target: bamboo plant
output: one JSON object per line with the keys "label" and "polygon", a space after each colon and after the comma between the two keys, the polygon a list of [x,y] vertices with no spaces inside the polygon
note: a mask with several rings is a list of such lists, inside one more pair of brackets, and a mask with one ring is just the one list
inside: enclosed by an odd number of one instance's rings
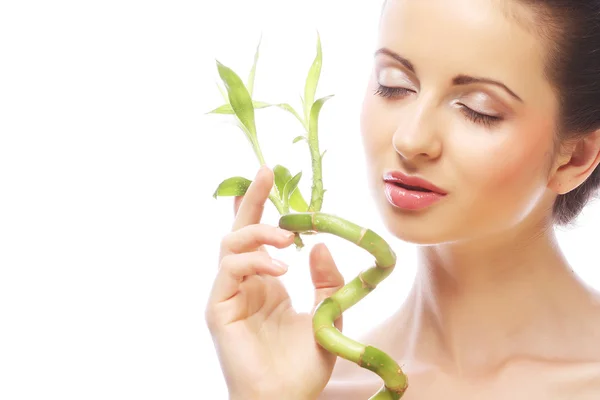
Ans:
{"label": "bamboo plant", "polygon": [[[293,139],[293,143],[303,140],[307,142],[312,162],[312,191],[308,205],[298,187],[302,172],[292,175],[288,169],[279,164],[273,168],[275,184],[268,197],[281,215],[278,226],[284,229],[295,232],[295,244],[298,251],[304,247],[301,235],[316,234],[320,232],[332,234],[354,243],[374,256],[374,265],[360,273],[357,277],[320,303],[315,310],[313,317],[313,328],[315,339],[324,349],[374,372],[383,379],[383,387],[368,400],[396,400],[401,398],[408,386],[408,380],[401,368],[390,356],[375,347],[357,342],[345,336],[334,326],[334,322],[340,315],[367,295],[384,279],[390,275],[396,265],[396,255],[386,241],[376,233],[335,215],[321,212],[324,195],[322,176],[322,162],[325,152],[320,153],[318,139],[318,117],[324,104],[332,95],[314,100],[322,64],[322,50],[319,32],[317,30],[317,53],[306,79],[302,101],[302,114],[298,113],[287,103],[274,104],[253,100],[254,82],[262,35],[257,46],[252,67],[246,83],[231,69],[216,60],[219,75],[225,86],[226,92],[219,86],[225,104],[205,114],[230,114],[239,128],[244,132],[252,147],[261,166],[266,163],[259,145],[255,120],[255,110],[275,106],[292,114],[302,125],[306,133]],[[221,181],[212,197],[225,196],[243,196],[252,181],[239,175]]]}

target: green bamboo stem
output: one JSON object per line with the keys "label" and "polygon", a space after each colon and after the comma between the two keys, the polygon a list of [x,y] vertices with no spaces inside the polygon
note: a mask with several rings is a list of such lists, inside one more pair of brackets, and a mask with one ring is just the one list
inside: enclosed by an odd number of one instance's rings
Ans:
{"label": "green bamboo stem", "polygon": [[322,206],[324,193],[322,177],[322,161],[319,149],[318,138],[318,133],[317,129],[312,129],[308,131],[308,142],[312,163],[311,165],[313,173],[311,198],[308,210],[310,212],[319,212]]}
{"label": "green bamboo stem", "polygon": [[329,233],[350,241],[372,254],[375,258],[375,265],[361,272],[357,277],[320,303],[315,310],[313,318],[313,329],[316,341],[328,351],[355,363],[361,367],[373,371],[383,379],[384,385],[370,400],[399,400],[408,387],[408,379],[398,364],[384,352],[372,346],[362,344],[345,336],[335,327],[334,322],[342,313],[355,304],[376,288],[378,284],[391,274],[396,264],[396,255],[384,239],[371,230],[367,229],[334,215],[319,212],[285,214],[279,218],[279,227],[299,234]]}
{"label": "green bamboo stem", "polygon": [[[321,65],[321,47],[319,38],[316,58],[309,72],[305,89],[306,98],[303,100],[304,120],[288,104],[281,104],[285,110],[292,112],[304,127],[312,161],[313,182],[310,202],[305,212],[290,213],[286,204],[289,199],[274,186],[269,194],[269,198],[281,216],[279,222],[281,228],[295,232],[295,244],[299,251],[304,245],[300,235],[316,234],[321,232],[334,234],[351,242],[368,251],[375,257],[375,265],[361,272],[357,277],[317,305],[313,318],[313,329],[316,341],[326,350],[355,363],[378,374],[383,379],[384,385],[368,400],[399,400],[408,387],[408,379],[398,364],[384,352],[372,346],[363,344],[346,337],[335,327],[334,322],[346,310],[351,307],[373,290],[384,279],[391,274],[396,262],[396,255],[388,244],[376,233],[339,217],[321,212],[324,194],[322,175],[322,161],[324,153],[320,154],[318,139],[318,118],[321,107],[330,96],[314,101],[314,95],[319,77]],[[238,119],[238,126],[243,130],[251,144],[261,166],[266,164],[257,139],[254,112],[255,107],[252,98],[255,68],[258,55],[258,47],[247,87],[235,72],[218,62],[217,67],[227,89],[228,97],[222,92],[224,99]],[[244,184],[234,188],[229,187],[223,190],[226,195],[243,195],[248,186]],[[259,105],[268,103],[255,102]]]}

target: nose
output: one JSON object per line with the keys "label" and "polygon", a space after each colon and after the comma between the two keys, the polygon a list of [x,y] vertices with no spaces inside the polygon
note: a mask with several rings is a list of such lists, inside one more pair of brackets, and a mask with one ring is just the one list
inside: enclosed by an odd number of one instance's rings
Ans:
{"label": "nose", "polygon": [[419,107],[411,107],[413,112],[411,116],[404,114],[402,116],[402,121],[398,126],[393,136],[393,146],[397,153],[408,161],[414,161],[418,159],[435,159],[440,156],[442,149],[442,143],[438,133],[438,129],[432,110]]}

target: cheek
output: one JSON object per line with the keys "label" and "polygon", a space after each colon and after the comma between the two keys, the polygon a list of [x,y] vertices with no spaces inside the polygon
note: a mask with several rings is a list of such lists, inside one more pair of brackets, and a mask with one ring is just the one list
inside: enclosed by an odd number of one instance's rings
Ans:
{"label": "cheek", "polygon": [[546,134],[537,127],[537,131],[522,129],[515,129],[504,132],[494,132],[467,147],[463,146],[463,156],[457,159],[460,164],[458,168],[464,180],[464,186],[473,189],[468,191],[469,203],[475,203],[473,207],[495,208],[494,212],[499,211],[498,215],[505,213],[501,218],[507,218],[506,212],[514,216],[528,211],[544,191],[545,168],[548,162],[549,148],[550,144]]}

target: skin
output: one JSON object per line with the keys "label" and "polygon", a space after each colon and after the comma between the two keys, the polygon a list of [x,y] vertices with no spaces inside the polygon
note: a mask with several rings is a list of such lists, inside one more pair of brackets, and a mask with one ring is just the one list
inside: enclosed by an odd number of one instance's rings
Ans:
{"label": "skin", "polygon": [[[371,192],[388,230],[399,239],[419,245],[419,271],[407,299],[390,318],[358,341],[377,346],[399,361],[409,377],[409,388],[403,399],[600,399],[600,296],[576,277],[560,249],[552,227],[551,210],[557,195],[569,192],[586,180],[600,161],[600,132],[590,132],[585,139],[555,147],[553,141],[558,109],[556,93],[543,74],[547,48],[530,24],[536,19],[531,11],[514,1],[480,0],[388,0],[381,18],[377,49],[387,48],[412,62],[414,73],[389,55],[376,54],[363,104],[361,129]],[[390,169],[425,178],[449,193],[443,200],[423,210],[409,211],[396,208],[386,200],[382,175]],[[381,380],[371,372],[340,358],[335,365],[332,378],[319,399],[368,399],[380,386]],[[452,85],[457,74],[488,78],[501,82],[522,100],[517,100],[503,88],[487,83]],[[503,118],[489,126],[471,121],[460,108],[465,106],[474,111]],[[411,90],[388,99],[374,94],[379,85]]]}

